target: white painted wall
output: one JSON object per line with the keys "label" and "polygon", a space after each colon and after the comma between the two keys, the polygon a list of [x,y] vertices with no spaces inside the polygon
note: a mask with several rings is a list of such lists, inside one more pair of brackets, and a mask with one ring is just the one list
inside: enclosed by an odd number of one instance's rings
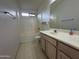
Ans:
{"label": "white painted wall", "polygon": [[35,16],[34,17],[28,16],[29,17],[25,16],[22,16],[21,21],[21,43],[26,43],[35,39],[35,37],[37,34],[38,33],[37,28],[38,28],[37,24],[37,20]]}
{"label": "white painted wall", "polygon": [[18,20],[18,15],[17,17],[16,15],[17,11],[16,13],[17,9],[17,6],[15,1],[13,0],[1,0],[0,3],[0,11],[8,11],[12,13],[14,16],[15,14],[16,18],[16,19],[12,19],[12,17],[8,15],[6,15],[2,13],[0,13],[0,56],[10,56],[10,58],[2,57],[4,58],[0,57],[0,59],[15,59],[16,52],[19,44],[19,40],[18,29],[18,24],[17,20]]}
{"label": "white painted wall", "polygon": [[[57,22],[58,20],[60,24],[57,23],[57,25],[61,25],[58,27],[64,28],[68,29],[66,28],[72,28],[72,27],[78,30],[79,30],[79,0],[64,0],[57,6],[56,7],[56,8],[54,12],[55,13],[57,17]],[[69,18],[74,18],[74,20],[72,21],[61,22],[61,20],[66,19],[71,19]]]}

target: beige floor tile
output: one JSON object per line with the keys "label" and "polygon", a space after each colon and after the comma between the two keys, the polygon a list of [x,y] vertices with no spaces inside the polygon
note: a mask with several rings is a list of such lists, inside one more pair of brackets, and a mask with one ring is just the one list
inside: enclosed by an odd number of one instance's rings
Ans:
{"label": "beige floor tile", "polygon": [[36,42],[38,41],[34,41],[32,42],[21,44],[21,46],[18,53],[17,52],[17,56],[16,59],[48,59],[46,57],[42,52],[40,48],[38,43]]}

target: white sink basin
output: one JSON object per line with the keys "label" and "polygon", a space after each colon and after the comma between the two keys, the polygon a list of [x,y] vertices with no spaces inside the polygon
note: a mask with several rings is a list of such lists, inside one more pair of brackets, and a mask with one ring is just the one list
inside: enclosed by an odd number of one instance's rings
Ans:
{"label": "white sink basin", "polygon": [[57,34],[54,32],[49,32],[52,34]]}

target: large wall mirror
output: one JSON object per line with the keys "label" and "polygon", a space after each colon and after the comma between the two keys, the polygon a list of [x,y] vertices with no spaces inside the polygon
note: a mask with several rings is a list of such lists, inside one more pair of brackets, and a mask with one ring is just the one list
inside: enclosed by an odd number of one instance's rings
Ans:
{"label": "large wall mirror", "polygon": [[[49,23],[51,28],[65,29],[71,30],[69,29],[75,30],[79,30],[79,8],[76,7],[77,3],[73,4],[74,2],[73,0],[72,2],[69,0],[59,0],[61,1],[57,0],[59,2],[56,2],[50,5],[50,22]],[[78,3],[78,5],[79,5],[79,4]]]}

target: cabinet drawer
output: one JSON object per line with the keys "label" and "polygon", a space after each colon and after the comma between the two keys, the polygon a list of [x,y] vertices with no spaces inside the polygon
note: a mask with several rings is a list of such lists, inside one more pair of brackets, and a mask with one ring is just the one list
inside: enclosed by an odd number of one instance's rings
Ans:
{"label": "cabinet drawer", "polygon": [[55,46],[56,46],[56,40],[52,38],[48,37],[46,37],[47,42],[48,41]]}
{"label": "cabinet drawer", "polygon": [[52,38],[49,37],[49,36],[42,34],[41,37],[48,41],[55,46],[56,46],[56,40]]}
{"label": "cabinet drawer", "polygon": [[77,51],[77,50],[70,47],[62,43],[58,42],[58,49],[62,51],[73,59],[79,59],[79,51]]}
{"label": "cabinet drawer", "polygon": [[58,50],[58,54],[57,59],[72,59],[63,53],[64,52],[59,51]]}

